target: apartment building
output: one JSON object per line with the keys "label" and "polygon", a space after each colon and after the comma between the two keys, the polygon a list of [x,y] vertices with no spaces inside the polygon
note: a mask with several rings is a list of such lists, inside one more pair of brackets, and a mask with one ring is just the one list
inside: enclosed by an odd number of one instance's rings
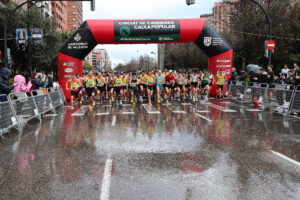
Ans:
{"label": "apartment building", "polygon": [[67,30],[70,31],[77,30],[82,23],[83,21],[83,11],[82,2],[76,1],[68,1],[67,4]]}
{"label": "apartment building", "polygon": [[63,31],[67,31],[67,2],[65,1],[51,1],[52,11],[53,17],[54,17],[57,24],[57,26],[56,31],[60,32]]}

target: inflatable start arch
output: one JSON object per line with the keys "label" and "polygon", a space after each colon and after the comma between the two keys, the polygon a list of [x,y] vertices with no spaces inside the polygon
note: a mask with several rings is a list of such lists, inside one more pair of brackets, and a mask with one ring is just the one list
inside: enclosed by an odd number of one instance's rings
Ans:
{"label": "inflatable start arch", "polygon": [[59,84],[63,86],[67,99],[70,99],[70,91],[66,91],[65,84],[68,79],[74,74],[78,73],[82,74],[82,61],[92,50],[97,44],[135,44],[166,43],[182,43],[193,42],[209,57],[208,66],[209,70],[212,70],[214,76],[220,68],[225,71],[228,78],[229,78],[232,72],[232,64],[233,52],[232,48],[209,23],[209,22],[201,18],[197,18],[195,19],[180,19],[148,20],[87,20],[80,27],[60,50],[58,54]]}

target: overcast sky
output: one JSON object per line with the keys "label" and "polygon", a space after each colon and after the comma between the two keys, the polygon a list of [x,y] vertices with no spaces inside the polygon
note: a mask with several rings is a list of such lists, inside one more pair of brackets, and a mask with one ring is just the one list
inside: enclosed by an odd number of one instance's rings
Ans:
{"label": "overcast sky", "polygon": [[[217,0],[196,0],[196,5],[186,6],[186,0],[96,0],[96,10],[93,12],[90,11],[90,2],[83,2],[83,10],[84,20],[91,19],[163,19],[186,18],[198,18],[200,14],[204,14],[212,12],[213,3]],[[132,58],[136,58],[141,55],[148,54],[152,52],[157,52],[157,44],[152,44],[150,45],[98,45],[97,48],[105,48],[108,52],[114,66],[120,63],[124,63],[128,61]],[[153,57],[156,56],[152,54]]]}

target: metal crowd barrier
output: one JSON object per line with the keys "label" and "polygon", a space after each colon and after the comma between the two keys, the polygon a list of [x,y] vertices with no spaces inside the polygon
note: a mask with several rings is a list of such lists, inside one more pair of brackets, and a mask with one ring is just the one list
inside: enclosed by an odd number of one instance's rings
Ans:
{"label": "metal crowd barrier", "polygon": [[35,90],[31,92],[31,95],[34,99],[37,105],[38,111],[41,115],[44,115],[45,113],[53,111],[53,107],[51,101],[51,99],[48,93],[44,94],[43,90],[41,89],[37,90]]}
{"label": "metal crowd barrier", "polygon": [[243,97],[245,90],[246,82],[230,82],[228,85],[228,96],[235,100],[242,100],[243,98]]}
{"label": "metal crowd barrier", "polygon": [[0,137],[4,133],[9,132],[12,128],[16,128],[21,134],[22,130],[22,125],[26,124],[31,120],[35,118],[41,120],[43,115],[47,112],[52,112],[56,113],[56,108],[60,107],[64,107],[64,102],[66,101],[65,97],[62,93],[62,88],[49,88],[47,93],[44,93],[41,89],[32,91],[30,97],[25,93],[12,93],[8,95],[0,95]]}
{"label": "metal crowd barrier", "polygon": [[20,133],[22,129],[19,123],[18,124],[18,119],[16,118],[16,114],[13,106],[7,95],[0,95],[0,99],[4,101],[1,102],[0,100],[0,134],[2,137],[2,134],[9,131],[10,129],[15,128],[16,128]]}
{"label": "metal crowd barrier", "polygon": [[294,94],[292,98],[291,104],[290,105],[289,114],[291,114],[300,113],[300,86],[296,86],[298,87],[295,87]]}
{"label": "metal crowd barrier", "polygon": [[17,118],[19,124],[25,124],[31,120],[35,118],[41,120],[41,117],[39,111],[38,113],[38,108],[36,103],[33,97],[29,97],[26,93],[22,92],[23,93],[13,93],[9,94],[9,100],[11,101],[16,114],[16,118]]}
{"label": "metal crowd barrier", "polygon": [[259,103],[262,108],[271,108],[272,110],[280,112],[286,114],[300,113],[300,86],[289,85],[283,84],[271,84],[271,86],[265,83],[257,83],[235,82],[229,82],[228,85],[228,97],[237,102],[241,104],[246,104],[248,103],[253,104],[253,102]]}
{"label": "metal crowd barrier", "polygon": [[290,106],[292,102],[295,88],[295,86],[291,85],[280,84],[276,84],[272,86],[274,87],[269,87],[268,90],[267,97],[265,102],[265,106],[272,109],[273,110],[283,113],[288,114],[290,109]]}
{"label": "metal crowd barrier", "polygon": [[48,93],[47,93],[49,96],[51,100],[51,108],[52,108],[54,113],[56,113],[56,108],[60,107],[61,105],[63,108],[64,104],[64,100],[62,98],[61,100],[61,95],[60,88],[48,88]]}

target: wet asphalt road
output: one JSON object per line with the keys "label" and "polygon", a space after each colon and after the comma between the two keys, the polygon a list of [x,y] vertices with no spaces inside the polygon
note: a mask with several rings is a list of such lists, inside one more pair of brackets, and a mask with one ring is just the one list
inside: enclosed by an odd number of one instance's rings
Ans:
{"label": "wet asphalt road", "polygon": [[65,199],[69,200],[82,199],[159,200],[242,199],[281,199],[300,199],[300,119],[287,117],[268,111],[256,111],[225,101],[210,100],[210,104],[184,105],[178,102],[171,102],[173,105],[163,105],[159,107],[155,104],[151,108],[146,105],[126,106],[118,108],[98,105],[93,111],[89,111],[87,107],[82,107],[78,110],[67,109],[57,116],[46,116],[41,124],[36,120],[27,125],[21,137],[16,133],[9,133],[5,135],[5,139],[0,139],[0,199],[45,199]]}

